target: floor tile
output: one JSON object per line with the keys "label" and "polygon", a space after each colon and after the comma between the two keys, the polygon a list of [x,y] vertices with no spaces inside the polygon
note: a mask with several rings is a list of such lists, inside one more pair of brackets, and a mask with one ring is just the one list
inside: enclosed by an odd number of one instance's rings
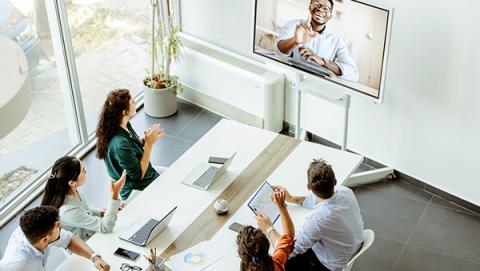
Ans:
{"label": "floor tile", "polygon": [[[137,112],[137,114],[134,118],[130,120],[132,127],[140,138],[143,138],[144,132],[153,125],[153,122],[148,121],[146,120],[150,118],[144,114],[142,109],[141,111]],[[157,122],[161,124],[161,119]]]}
{"label": "floor tile", "polygon": [[400,179],[395,180],[385,180],[380,182],[369,184],[362,187],[366,188],[371,189],[392,195],[400,197],[418,201],[428,203],[433,196],[429,193],[403,181]]}
{"label": "floor tile", "polygon": [[480,265],[480,217],[461,212],[455,210],[434,205],[430,205],[418,225],[409,243],[430,249],[437,250],[449,255],[479,263]]}
{"label": "floor tile", "polygon": [[407,246],[393,270],[396,271],[453,271],[451,270],[460,271],[476,271],[480,270],[480,265],[449,256],[449,255],[437,253],[433,251],[409,245]]}
{"label": "floor tile", "polygon": [[209,130],[223,118],[218,115],[207,110],[203,110],[192,123],[179,133],[176,137],[177,137],[191,141],[195,141],[195,142],[199,139]]}
{"label": "floor tile", "polygon": [[461,206],[442,198],[437,196],[433,196],[433,198],[431,204],[436,206],[440,206],[446,208],[452,209],[457,211],[460,212],[468,213],[474,215],[480,216],[480,214],[474,212]]}
{"label": "floor tile", "polygon": [[399,255],[404,245],[404,243],[392,240],[376,237],[371,247],[362,255],[357,259],[353,266],[352,271],[378,271],[391,270]]}
{"label": "floor tile", "polygon": [[194,142],[183,140],[177,138],[173,138],[169,143],[162,151],[156,152],[152,152],[151,157],[151,164],[167,167],[171,165],[175,161],[187,150],[194,144]]}
{"label": "floor tile", "polygon": [[155,142],[155,143],[153,146],[151,156],[151,158],[153,154],[157,154],[160,153],[172,144],[172,142],[174,139],[174,137],[166,135],[165,134],[162,138]]}
{"label": "floor tile", "polygon": [[373,229],[378,237],[406,242],[409,237],[412,233],[416,224],[427,206],[427,203],[412,200],[402,197],[395,196],[390,194],[362,187],[355,192],[361,210],[365,225],[365,228],[369,228]]}
{"label": "floor tile", "polygon": [[[165,118],[153,118],[145,114],[143,108],[139,111],[137,113],[136,117],[131,121],[137,125],[145,130],[155,124],[159,123],[164,130],[164,134],[171,136],[175,136],[191,123],[203,109],[190,103],[184,101],[178,98],[178,110],[176,114],[172,116]],[[136,131],[140,134],[144,131]]]}

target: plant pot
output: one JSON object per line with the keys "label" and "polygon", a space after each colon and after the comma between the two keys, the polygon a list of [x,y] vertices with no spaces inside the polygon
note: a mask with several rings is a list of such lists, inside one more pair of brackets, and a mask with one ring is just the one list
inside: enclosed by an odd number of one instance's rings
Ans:
{"label": "plant pot", "polygon": [[157,118],[161,118],[168,117],[176,113],[177,109],[177,103],[176,94],[172,87],[161,89],[153,89],[143,85],[144,97],[144,109],[146,114],[152,117]]}

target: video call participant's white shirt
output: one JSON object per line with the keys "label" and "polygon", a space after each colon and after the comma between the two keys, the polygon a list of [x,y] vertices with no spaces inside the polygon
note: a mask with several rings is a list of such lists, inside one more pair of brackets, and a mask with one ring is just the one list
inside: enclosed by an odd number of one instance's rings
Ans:
{"label": "video call participant's white shirt", "polygon": [[60,236],[58,240],[51,244],[45,249],[41,251],[34,247],[26,238],[20,227],[16,229],[10,238],[4,255],[0,263],[0,271],[42,271],[46,270],[47,260],[53,246],[63,248],[67,248],[72,238],[72,233],[61,229],[60,232]]}
{"label": "video call participant's white shirt", "polygon": [[351,259],[360,248],[363,242],[363,233],[364,225],[359,206],[354,194],[352,190],[343,186],[336,186],[335,191],[333,196],[319,203],[316,202],[316,197],[310,191],[302,206],[313,210],[305,219],[305,223],[300,227],[296,229],[295,237],[296,239],[294,250],[290,256],[291,257],[304,253],[311,248],[321,263],[330,270],[335,271],[339,271],[343,270]]}
{"label": "video call participant's white shirt", "polygon": [[[343,74],[338,78],[354,82],[358,81],[359,73],[355,61],[351,56],[345,43],[338,35],[325,28],[323,32],[316,35],[313,39],[302,45],[297,45],[292,49],[293,59],[305,61],[305,58],[300,55],[299,48],[302,47],[309,49],[316,54],[316,55],[329,61],[334,61],[339,67]],[[296,19],[289,22],[282,28],[276,42],[276,46],[277,52],[287,57],[291,56],[283,53],[278,49],[278,41],[289,39],[294,36],[296,26],[305,22],[304,20],[300,20]]]}

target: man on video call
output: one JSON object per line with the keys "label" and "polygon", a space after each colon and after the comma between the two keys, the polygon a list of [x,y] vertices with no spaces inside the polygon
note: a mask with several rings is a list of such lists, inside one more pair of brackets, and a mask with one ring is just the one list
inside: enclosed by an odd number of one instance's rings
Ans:
{"label": "man on video call", "polygon": [[345,43],[339,36],[334,33],[330,32],[326,28],[327,22],[332,18],[333,0],[310,0],[309,9],[310,14],[307,20],[292,20],[285,25],[279,35],[276,45],[280,53],[288,57],[293,57],[294,59],[306,61],[323,67],[329,70],[342,79],[355,82],[359,79],[359,74],[355,61],[350,55]]}

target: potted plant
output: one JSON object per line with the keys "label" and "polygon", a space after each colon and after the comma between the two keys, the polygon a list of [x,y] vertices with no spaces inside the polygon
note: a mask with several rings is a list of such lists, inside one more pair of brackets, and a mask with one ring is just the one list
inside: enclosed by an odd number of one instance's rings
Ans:
{"label": "potted plant", "polygon": [[178,76],[171,75],[171,65],[173,61],[177,61],[180,55],[182,44],[178,35],[179,29],[173,22],[173,4],[172,0],[166,0],[167,22],[163,24],[158,13],[159,9],[159,0],[150,0],[152,7],[152,43],[151,70],[149,75],[143,80],[144,98],[144,108],[147,115],[158,118],[171,116],[177,112],[177,105],[176,96],[177,92],[181,91],[181,87]]}

